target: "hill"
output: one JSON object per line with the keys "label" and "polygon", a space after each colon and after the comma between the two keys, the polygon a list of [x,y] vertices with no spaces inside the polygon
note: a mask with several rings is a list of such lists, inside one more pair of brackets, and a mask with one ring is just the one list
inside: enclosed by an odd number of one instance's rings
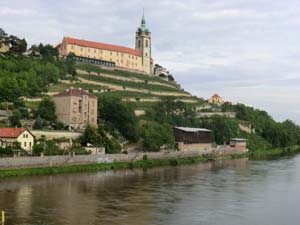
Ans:
{"label": "hill", "polygon": [[159,150],[164,146],[171,148],[175,147],[172,127],[177,126],[203,127],[213,130],[216,144],[222,144],[232,137],[242,137],[247,138],[250,150],[267,150],[275,148],[288,148],[292,146],[300,145],[300,128],[290,120],[280,123],[275,121],[267,112],[249,107],[242,104],[232,105],[219,105],[209,104],[202,99],[194,96],[184,90],[174,81],[131,71],[125,71],[117,69],[102,68],[94,65],[76,64],[73,56],[69,55],[65,58],[60,58],[56,49],[49,45],[34,46],[25,55],[23,40],[20,47],[16,47],[5,53],[0,54],[0,111],[5,112],[11,112],[5,117],[0,119],[0,126],[4,127],[11,126],[34,126],[43,129],[65,129],[67,128],[56,120],[54,104],[51,100],[51,96],[70,87],[82,88],[98,96],[99,100],[99,120],[101,124],[97,130],[89,129],[83,143],[92,143],[104,145],[112,152],[117,152],[121,150],[120,143],[143,141],[145,150]]}

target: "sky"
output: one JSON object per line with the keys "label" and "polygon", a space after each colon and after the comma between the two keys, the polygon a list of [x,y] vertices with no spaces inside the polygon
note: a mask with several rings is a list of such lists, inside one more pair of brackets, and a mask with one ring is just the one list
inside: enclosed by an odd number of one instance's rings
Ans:
{"label": "sky", "polygon": [[278,122],[289,118],[300,125],[300,0],[294,0],[158,0],[145,1],[141,0],[15,0],[0,0],[0,25],[7,33],[26,38],[29,45],[43,43],[57,44],[66,36],[126,46],[134,48],[135,32],[140,23],[144,7],[147,25],[152,34],[152,55],[155,62],[167,68],[184,89],[199,97],[208,98],[215,93],[220,94],[224,99],[235,103],[239,102],[268,111]]}

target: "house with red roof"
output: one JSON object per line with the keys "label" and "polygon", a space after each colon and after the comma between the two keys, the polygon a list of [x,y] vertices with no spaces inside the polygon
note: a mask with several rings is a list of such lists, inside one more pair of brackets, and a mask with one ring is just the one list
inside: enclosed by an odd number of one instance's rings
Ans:
{"label": "house with red roof", "polygon": [[224,103],[224,101],[220,95],[216,94],[214,94],[211,98],[207,100],[209,104],[210,103],[223,105]]}
{"label": "house with red roof", "polygon": [[0,147],[4,148],[10,146],[12,147],[17,145],[27,152],[31,153],[34,143],[34,136],[28,129],[24,128],[0,128]]}
{"label": "house with red roof", "polygon": [[67,55],[71,53],[75,54],[75,59],[80,62],[85,63],[93,64],[101,66],[110,67],[114,67],[123,69],[128,70],[132,70],[146,73],[147,74],[153,74],[153,61],[151,57],[151,34],[149,30],[146,26],[146,21],[144,15],[141,20],[141,24],[137,29],[135,37],[135,48],[131,48],[118,45],[111,44],[86,40],[70,37],[64,37],[61,43],[57,45],[60,56],[66,57]]}

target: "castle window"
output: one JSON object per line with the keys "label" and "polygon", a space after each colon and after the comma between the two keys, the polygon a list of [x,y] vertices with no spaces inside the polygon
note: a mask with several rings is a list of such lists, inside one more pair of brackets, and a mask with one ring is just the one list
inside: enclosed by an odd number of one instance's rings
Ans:
{"label": "castle window", "polygon": [[145,54],[146,58],[148,55],[146,52]]}
{"label": "castle window", "polygon": [[145,40],[145,47],[148,47],[149,43],[148,44],[148,40]]}
{"label": "castle window", "polygon": [[141,48],[141,40],[138,40],[138,48]]}

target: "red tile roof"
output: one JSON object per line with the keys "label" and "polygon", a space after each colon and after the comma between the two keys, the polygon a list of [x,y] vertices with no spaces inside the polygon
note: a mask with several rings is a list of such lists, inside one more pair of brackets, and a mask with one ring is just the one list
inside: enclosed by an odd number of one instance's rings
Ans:
{"label": "red tile roof", "polygon": [[27,130],[26,128],[0,128],[0,138],[18,138],[23,132]]}
{"label": "red tile roof", "polygon": [[141,52],[138,50],[126,47],[114,45],[103,43],[90,41],[77,39],[69,37],[64,37],[63,43],[65,41],[66,43],[80,46],[85,47],[95,48],[100,49],[111,51],[126,53],[137,56],[141,56]]}
{"label": "red tile roof", "polygon": [[217,94],[215,94],[211,97],[214,98],[222,98]]}
{"label": "red tile roof", "polygon": [[62,92],[55,95],[53,96],[55,97],[59,97],[72,96],[83,97],[81,96],[86,95],[89,96],[91,98],[97,98],[97,97],[81,89],[71,88],[69,88]]}

